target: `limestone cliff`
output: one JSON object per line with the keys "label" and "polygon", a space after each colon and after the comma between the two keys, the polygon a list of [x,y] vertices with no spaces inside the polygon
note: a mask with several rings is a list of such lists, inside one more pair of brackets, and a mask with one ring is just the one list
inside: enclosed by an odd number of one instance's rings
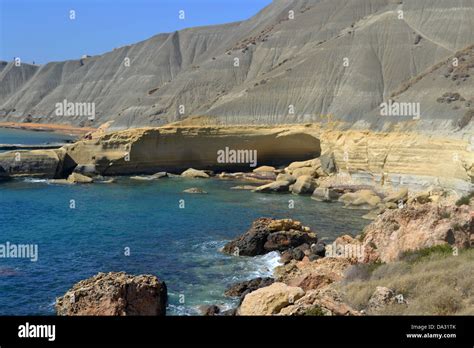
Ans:
{"label": "limestone cliff", "polygon": [[[453,131],[461,127],[473,131],[468,119],[474,102],[472,88],[474,29],[471,20],[474,16],[474,0],[415,0],[405,1],[383,0],[276,0],[249,20],[222,25],[192,28],[154,36],[148,40],[118,48],[99,56],[35,66],[24,64],[16,68],[13,62],[0,64],[0,121],[24,121],[29,114],[40,117],[42,123],[62,123],[78,125],[89,122],[86,117],[78,115],[66,117],[55,115],[55,105],[65,99],[73,103],[95,103],[94,127],[114,119],[116,129],[163,125],[195,115],[207,115],[225,124],[281,124],[325,121],[329,118],[346,121],[346,127],[370,126],[374,129],[388,130],[394,124],[407,120],[407,116],[380,117],[379,105],[390,98],[398,102],[420,102],[420,119],[415,126],[418,130]],[[458,58],[459,65],[453,66],[453,58]]]}

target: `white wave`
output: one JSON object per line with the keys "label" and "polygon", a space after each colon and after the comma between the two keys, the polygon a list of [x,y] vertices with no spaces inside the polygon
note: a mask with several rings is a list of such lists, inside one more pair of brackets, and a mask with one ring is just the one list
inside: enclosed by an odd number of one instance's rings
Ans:
{"label": "white wave", "polygon": [[198,315],[200,314],[198,310],[194,308],[190,308],[182,305],[178,305],[168,304],[167,309],[167,315],[176,316],[189,316]]}
{"label": "white wave", "polygon": [[281,265],[280,258],[280,252],[274,251],[263,255],[254,257],[253,260],[254,269],[251,273],[252,277],[272,277],[274,272],[275,268]]}
{"label": "white wave", "polygon": [[30,183],[48,183],[48,180],[46,179],[30,178],[26,178],[22,181]]}
{"label": "white wave", "polygon": [[209,241],[193,245],[191,248],[195,250],[198,249],[203,252],[213,251],[217,250],[219,251],[223,248],[227,241],[223,241],[221,240],[219,241]]}

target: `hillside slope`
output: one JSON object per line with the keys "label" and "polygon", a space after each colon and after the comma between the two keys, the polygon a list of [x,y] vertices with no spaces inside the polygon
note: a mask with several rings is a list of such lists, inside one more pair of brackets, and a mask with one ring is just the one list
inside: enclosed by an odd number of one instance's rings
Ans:
{"label": "hillside slope", "polygon": [[[24,64],[16,68],[10,61],[0,72],[0,121],[23,121],[28,115],[41,116],[41,122],[79,125],[91,123],[83,116],[55,116],[55,105],[59,102],[95,103],[96,116],[92,124],[97,126],[112,119],[114,128],[122,128],[165,124],[196,115],[214,116],[219,123],[234,124],[278,124],[341,120],[346,127],[390,128],[387,123],[411,120],[404,117],[381,118],[378,105],[398,91],[396,101],[421,102],[421,119],[408,125],[414,129],[459,131],[458,122],[473,106],[472,73],[474,66],[473,55],[464,66],[466,76],[456,80],[439,76],[446,73],[437,67],[474,43],[474,0],[414,0],[410,1],[380,0],[277,0],[249,20],[223,25],[187,29],[167,34],[160,34],[139,43],[115,49],[111,52],[81,60],[49,63],[40,67]],[[465,100],[456,107],[436,101],[446,93],[460,93]],[[463,127],[463,134],[472,130],[472,122]],[[130,58],[130,66],[126,66],[125,59]],[[233,66],[237,58],[240,66]]]}

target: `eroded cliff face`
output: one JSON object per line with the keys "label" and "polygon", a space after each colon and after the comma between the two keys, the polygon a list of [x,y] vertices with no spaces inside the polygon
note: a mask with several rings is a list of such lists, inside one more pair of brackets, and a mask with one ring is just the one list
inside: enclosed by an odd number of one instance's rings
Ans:
{"label": "eroded cliff face", "polygon": [[343,132],[337,131],[326,131],[320,133],[321,147],[323,152],[333,152],[334,156],[341,178],[345,175],[356,181],[363,183],[374,183],[384,185],[406,185],[416,187],[428,186],[434,184],[463,191],[469,191],[472,187],[474,176],[473,168],[474,158],[474,145],[467,140],[418,134],[411,132],[388,132],[350,131]]}
{"label": "eroded cliff face", "polygon": [[306,125],[292,125],[276,127],[260,126],[236,126],[228,127],[216,125],[198,126],[173,125],[165,127],[132,129],[94,135],[88,140],[82,140],[58,150],[21,151],[21,160],[15,162],[15,153],[0,154],[0,165],[11,175],[37,175],[49,177],[65,177],[76,165],[90,168],[95,174],[108,175],[125,175],[166,171],[178,174],[189,167],[219,171],[250,171],[255,168],[247,161],[232,163],[231,157],[219,162],[218,151],[233,150],[256,151],[256,165],[285,166],[294,161],[316,158],[322,153],[333,154],[338,172],[334,178],[343,184],[350,183],[378,184],[386,187],[402,185],[421,189],[433,184],[465,192],[472,190],[473,182],[474,145],[467,139],[418,134],[414,132],[377,132],[362,130],[343,131],[331,129],[322,129],[319,124]]}
{"label": "eroded cliff face", "polygon": [[278,127],[274,128],[266,127],[210,127],[167,127],[134,129],[110,133],[90,140],[80,141],[72,145],[65,147],[69,156],[79,165],[94,165],[99,173],[103,175],[116,175],[142,173],[153,173],[160,171],[180,172],[185,169],[192,167],[201,169],[222,170],[237,170],[248,171],[252,169],[247,156],[240,157],[240,163],[236,163],[230,158],[224,158],[224,162],[218,160],[218,151],[242,150],[252,152],[256,151],[257,164],[283,165],[295,159],[300,160],[320,156],[320,142],[313,132],[306,131],[305,127]]}

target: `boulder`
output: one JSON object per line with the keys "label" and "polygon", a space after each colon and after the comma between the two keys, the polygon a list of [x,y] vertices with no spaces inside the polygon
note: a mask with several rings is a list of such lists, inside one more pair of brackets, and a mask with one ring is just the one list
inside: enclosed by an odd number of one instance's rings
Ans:
{"label": "boulder", "polygon": [[314,244],[313,243],[310,247],[311,252],[316,255],[323,257],[325,256],[326,249],[325,248],[325,244],[321,242],[318,243]]}
{"label": "boulder", "polygon": [[242,177],[241,178],[245,180],[255,181],[266,182],[270,182],[276,180],[277,175],[273,172],[252,172],[250,173],[244,173]]}
{"label": "boulder", "polygon": [[328,188],[324,188],[318,187],[313,192],[311,198],[318,201],[327,202],[336,201],[340,196],[340,194],[336,191],[332,189]]}
{"label": "boulder", "polygon": [[431,192],[429,191],[422,191],[424,192],[419,192],[416,194],[414,196],[411,200],[408,200],[408,203],[417,202],[415,203],[424,204],[431,202],[430,195],[431,197]]}
{"label": "boulder", "polygon": [[276,169],[274,167],[270,166],[261,166],[257,168],[252,171],[256,173],[267,172],[275,172]]}
{"label": "boulder", "polygon": [[254,192],[265,193],[285,192],[289,192],[289,188],[290,184],[288,181],[276,181],[271,183],[260,186],[253,190]]}
{"label": "boulder", "polygon": [[361,314],[342,301],[340,294],[336,290],[328,288],[324,288],[320,289],[307,291],[305,295],[299,299],[293,304],[285,307],[280,311],[279,315],[292,316],[360,316]]}
{"label": "boulder", "polygon": [[335,282],[339,281],[344,278],[344,273],[354,262],[348,259],[340,257],[326,257],[311,261],[307,260],[297,261],[294,260],[285,265],[279,266],[275,269],[275,273],[276,281],[285,283],[292,286],[297,286],[302,288],[305,290],[321,288]]}
{"label": "boulder", "polygon": [[208,178],[210,177],[209,174],[202,170],[198,170],[191,168],[188,169],[182,173],[181,174],[182,177],[193,178]]}
{"label": "boulder", "polygon": [[314,191],[316,187],[316,183],[313,178],[312,176],[307,175],[303,175],[298,177],[296,181],[292,187],[292,193],[297,194],[312,194]]}
{"label": "boulder", "polygon": [[314,167],[316,168],[320,166],[320,164],[319,159],[310,159],[312,160],[302,161],[297,161],[293,162],[286,168],[284,169],[287,171],[293,171],[293,170],[305,167]]}
{"label": "boulder", "polygon": [[379,311],[385,307],[392,304],[397,303],[397,298],[393,290],[386,287],[377,286],[374,292],[371,296],[368,302],[367,309],[368,313],[375,313]]}
{"label": "boulder", "polygon": [[372,209],[376,208],[379,203],[381,203],[381,199],[375,192],[371,190],[364,189],[354,192],[346,193],[339,197],[339,201],[344,203],[346,207],[351,207],[361,209]]}
{"label": "boulder", "polygon": [[100,273],[93,277],[79,282],[63,296],[56,299],[55,309],[58,315],[67,316],[161,316],[166,315],[167,293],[166,283],[160,281],[157,277],[150,275],[143,275],[135,276],[129,275],[123,272],[113,272],[109,273]]}
{"label": "boulder", "polygon": [[97,175],[98,173],[96,169],[95,164],[79,164],[74,168],[73,172],[76,173],[87,176],[92,177]]}
{"label": "boulder", "polygon": [[276,177],[276,181],[286,181],[290,183],[291,184],[295,183],[296,179],[295,177],[289,174],[285,173],[281,173]]}
{"label": "boulder", "polygon": [[337,172],[337,169],[333,153],[328,153],[320,156],[319,159],[321,164],[321,168],[326,175]]}
{"label": "boulder", "polygon": [[302,226],[301,222],[288,219],[277,220],[269,218],[260,218],[254,221],[250,229],[242,235],[228,243],[223,247],[223,252],[239,256],[252,256],[265,254],[269,252],[277,250],[282,251],[299,246],[305,243],[309,244],[317,243],[317,238],[316,233],[312,232],[309,227]]}
{"label": "boulder", "polygon": [[297,178],[304,175],[306,176],[310,176],[314,178],[318,178],[317,169],[313,167],[301,167],[303,168],[299,168],[292,171],[291,175],[296,178]]}
{"label": "boulder", "polygon": [[301,288],[288,286],[283,283],[273,283],[272,285],[261,288],[246,295],[243,300],[238,310],[238,315],[246,316],[259,315],[272,315],[277,314],[285,307],[292,304],[300,298],[304,296],[305,292]]}
{"label": "boulder", "polygon": [[241,302],[245,296],[249,293],[254,291],[260,288],[268,286],[274,283],[274,279],[269,277],[259,277],[246,281],[244,281],[233,284],[225,291],[225,295],[231,297],[239,297]]}
{"label": "boulder", "polygon": [[204,305],[199,307],[200,312],[205,316],[214,316],[220,314],[221,310],[220,309],[217,305]]}
{"label": "boulder", "polygon": [[91,178],[87,176],[77,173],[72,173],[68,176],[67,180],[69,183],[78,184],[83,184],[92,183],[94,180]]}
{"label": "boulder", "polygon": [[194,188],[190,188],[183,190],[184,193],[197,194],[207,194],[207,192],[200,188],[192,187]]}
{"label": "boulder", "polygon": [[[298,246],[309,242],[313,242],[317,241],[316,236],[312,236],[305,232],[291,229],[287,231],[281,231],[273,232],[268,235],[263,247],[267,252],[274,251],[283,251],[291,247]],[[304,252],[302,257],[304,257]]]}
{"label": "boulder", "polygon": [[386,203],[392,203],[399,204],[397,203],[402,202],[404,203],[407,201],[408,197],[408,190],[407,188],[403,188],[397,192],[385,197],[383,201]]}

